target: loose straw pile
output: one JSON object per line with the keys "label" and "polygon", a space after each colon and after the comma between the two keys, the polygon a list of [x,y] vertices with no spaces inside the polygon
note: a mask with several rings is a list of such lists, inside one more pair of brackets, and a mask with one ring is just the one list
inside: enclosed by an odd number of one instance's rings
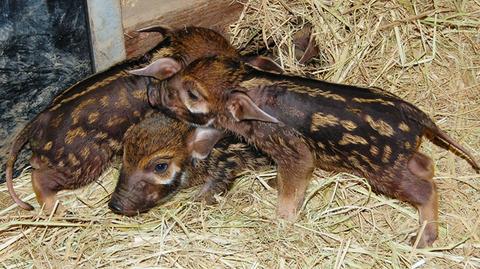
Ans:
{"label": "loose straw pile", "polygon": [[[218,198],[218,205],[208,206],[191,201],[197,189],[185,190],[164,205],[138,217],[121,217],[110,212],[106,203],[114,187],[118,171],[112,167],[98,182],[80,190],[61,193],[60,198],[70,213],[62,217],[51,217],[40,214],[31,187],[29,169],[15,180],[16,189],[22,198],[37,206],[37,212],[24,212],[12,204],[4,185],[0,186],[0,266],[7,268],[137,268],[150,266],[181,268],[480,268],[480,177],[464,160],[427,142],[420,149],[434,159],[440,199],[440,237],[433,249],[417,250],[411,248],[409,240],[416,230],[418,219],[415,209],[406,204],[371,193],[364,179],[347,174],[334,174],[318,171],[307,193],[307,202],[298,221],[292,226],[275,218],[276,193],[262,183],[275,176],[275,171],[251,171],[242,175],[227,195]],[[443,0],[427,1],[341,1],[252,0],[244,2],[245,8],[238,22],[231,26],[232,41],[237,47],[252,50],[272,43],[272,57],[290,73],[303,75],[336,82],[384,88],[417,105],[432,117],[438,125],[473,153],[480,161],[480,4],[479,0],[463,1]],[[305,66],[295,60],[291,36],[306,24],[311,24],[321,53]]]}

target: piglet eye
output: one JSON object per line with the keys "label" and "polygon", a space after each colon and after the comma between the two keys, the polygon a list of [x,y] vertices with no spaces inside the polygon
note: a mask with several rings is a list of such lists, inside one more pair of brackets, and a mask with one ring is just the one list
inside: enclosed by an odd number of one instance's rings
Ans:
{"label": "piglet eye", "polygon": [[189,98],[193,101],[197,101],[199,98],[197,93],[192,91],[193,90],[188,89],[187,91]]}
{"label": "piglet eye", "polygon": [[154,169],[155,173],[163,173],[167,170],[168,166],[168,164],[166,163],[159,163],[155,165]]}

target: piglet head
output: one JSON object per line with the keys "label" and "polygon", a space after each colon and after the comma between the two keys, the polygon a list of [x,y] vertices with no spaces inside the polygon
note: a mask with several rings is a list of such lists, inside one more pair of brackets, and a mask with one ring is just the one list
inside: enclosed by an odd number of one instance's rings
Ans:
{"label": "piglet head", "polygon": [[264,112],[248,95],[248,90],[238,86],[239,84],[247,75],[251,68],[236,59],[221,57],[211,57],[197,60],[190,65],[182,72],[176,75],[166,82],[161,92],[161,101],[163,106],[171,110],[177,118],[181,119],[195,125],[203,127],[209,127],[215,124],[219,118],[228,120],[239,121],[255,120],[260,121],[278,123],[278,120]]}
{"label": "piglet head", "polygon": [[126,133],[124,139],[124,154],[118,183],[110,201],[109,206],[113,212],[124,215],[134,215],[145,212],[169,199],[183,187],[189,184],[188,179],[190,171],[190,165],[192,158],[205,158],[218,140],[223,136],[222,132],[212,129],[195,129],[180,121],[169,118],[160,113],[152,117],[146,119],[140,123],[131,127]]}
{"label": "piglet head", "polygon": [[241,57],[238,53],[221,34],[211,29],[199,27],[188,27],[177,30],[173,30],[167,27],[161,26],[154,26],[138,30],[140,32],[159,32],[164,36],[164,40],[160,43],[152,50],[150,64],[141,68],[128,71],[130,73],[135,75],[152,77],[161,80],[169,78],[195,60],[200,58],[221,55],[229,57],[239,57],[255,66],[263,65],[263,69],[276,72],[283,72],[282,68],[267,58],[262,56],[249,56]]}

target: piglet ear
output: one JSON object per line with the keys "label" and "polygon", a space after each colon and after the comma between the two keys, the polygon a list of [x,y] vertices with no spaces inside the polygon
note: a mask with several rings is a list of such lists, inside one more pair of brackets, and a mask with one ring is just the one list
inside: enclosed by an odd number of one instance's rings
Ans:
{"label": "piglet ear", "polygon": [[163,80],[172,76],[176,73],[181,70],[181,64],[173,58],[167,57],[165,58],[161,58],[153,62],[147,66],[142,68],[128,71],[131,74],[142,76],[147,76],[156,78],[160,80]]}
{"label": "piglet ear", "polygon": [[304,64],[306,63],[319,54],[319,48],[315,40],[313,33],[313,28],[311,24],[306,24],[301,30],[294,34],[293,38],[293,42],[295,46],[295,56],[299,63]]}
{"label": "piglet ear", "polygon": [[246,94],[242,92],[232,92],[227,104],[227,108],[232,115],[236,121],[249,120],[254,120],[266,122],[279,123],[279,121],[274,117],[268,114],[257,106],[250,97]]}
{"label": "piglet ear", "polygon": [[173,29],[167,26],[163,25],[152,25],[154,26],[150,26],[136,30],[138,32],[154,32],[162,34],[165,37],[167,34],[172,32],[173,30]]}
{"label": "piglet ear", "polygon": [[224,135],[222,131],[212,128],[204,128],[200,127],[195,129],[194,133],[189,137],[188,146],[189,151],[191,156],[196,159],[205,159],[210,153],[215,145]]}
{"label": "piglet ear", "polygon": [[246,56],[241,59],[249,65],[257,69],[264,71],[274,72],[279,73],[283,73],[284,71],[281,66],[280,66],[271,59],[267,57],[263,56]]}

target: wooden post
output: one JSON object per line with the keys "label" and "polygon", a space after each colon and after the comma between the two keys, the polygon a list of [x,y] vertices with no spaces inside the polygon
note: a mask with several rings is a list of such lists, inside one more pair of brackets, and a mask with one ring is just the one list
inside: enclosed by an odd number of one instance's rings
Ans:
{"label": "wooden post", "polygon": [[88,13],[94,66],[96,73],[107,69],[111,66],[126,59],[126,55],[123,34],[121,12],[121,6],[119,0],[87,0]]}

